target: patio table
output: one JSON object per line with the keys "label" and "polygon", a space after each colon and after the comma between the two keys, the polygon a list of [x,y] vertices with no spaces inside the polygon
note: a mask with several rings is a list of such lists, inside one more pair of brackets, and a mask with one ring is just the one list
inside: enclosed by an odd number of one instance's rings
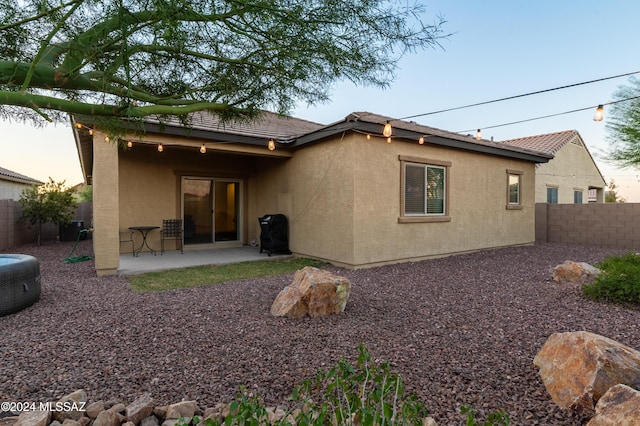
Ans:
{"label": "patio table", "polygon": [[147,240],[147,236],[150,231],[161,228],[158,226],[133,226],[128,228],[129,230],[141,232],[140,233],[142,236],[142,242],[140,246],[136,249],[134,249],[134,254],[137,258],[139,252],[140,253],[143,249],[145,245],[155,256],[157,252],[149,246]]}

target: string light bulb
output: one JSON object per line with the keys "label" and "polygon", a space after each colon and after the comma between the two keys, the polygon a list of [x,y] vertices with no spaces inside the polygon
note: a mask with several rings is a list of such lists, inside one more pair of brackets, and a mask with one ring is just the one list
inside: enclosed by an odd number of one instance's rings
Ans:
{"label": "string light bulb", "polygon": [[201,147],[200,148],[200,153],[205,154],[206,152],[206,147],[204,143],[203,143]]}
{"label": "string light bulb", "polygon": [[370,140],[371,139],[371,135],[369,134],[366,135],[367,140]]}
{"label": "string light bulb", "polygon": [[93,135],[93,129],[79,122],[75,122],[74,126],[78,129],[85,129],[88,131],[89,135]]}
{"label": "string light bulb", "polygon": [[270,139],[268,142],[268,148],[270,151],[274,151],[276,149],[275,142],[273,139]]}
{"label": "string light bulb", "polygon": [[127,142],[127,146],[128,148],[132,148],[133,144],[134,143],[130,140],[128,141]]}
{"label": "string light bulb", "polygon": [[419,144],[422,145],[424,144],[424,138],[425,137],[421,136],[418,141]]}
{"label": "string light bulb", "polygon": [[164,149],[162,143],[160,143],[157,148],[158,152],[163,152]]}
{"label": "string light bulb", "polygon": [[599,122],[603,120],[604,116],[604,111],[603,106],[602,104],[597,106],[597,108],[593,118],[594,121]]}
{"label": "string light bulb", "polygon": [[481,140],[482,138],[482,134],[481,129],[478,129],[476,133],[475,139],[477,140]]}
{"label": "string light bulb", "polygon": [[387,137],[387,140],[386,140],[388,144],[390,144],[392,140],[391,137]]}
{"label": "string light bulb", "polygon": [[383,129],[383,136],[387,137],[388,139],[392,134],[392,127],[389,121],[387,121]]}
{"label": "string light bulb", "polygon": [[111,141],[110,140],[109,136],[107,136],[109,135],[105,136],[104,140],[107,142]]}

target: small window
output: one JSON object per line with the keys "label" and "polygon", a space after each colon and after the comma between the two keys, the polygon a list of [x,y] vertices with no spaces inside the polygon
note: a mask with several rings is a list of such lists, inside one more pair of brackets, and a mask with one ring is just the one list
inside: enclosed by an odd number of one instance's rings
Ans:
{"label": "small window", "polygon": [[404,216],[418,215],[445,215],[445,207],[446,169],[443,167],[406,163],[405,168]]}
{"label": "small window", "polygon": [[581,190],[574,190],[574,204],[582,204],[583,202],[583,191]]}
{"label": "small window", "polygon": [[556,187],[548,187],[547,190],[547,203],[552,204],[557,204],[558,202],[558,188]]}
{"label": "small window", "polygon": [[520,204],[520,175],[510,174],[509,177],[509,204],[516,204],[516,205]]}
{"label": "small window", "polygon": [[448,215],[448,185],[450,162],[400,155],[402,180],[401,199],[399,223],[432,222],[450,222]]}
{"label": "small window", "polygon": [[522,172],[518,171],[511,170],[507,170],[507,209],[517,209],[521,208],[522,204],[521,197],[521,186]]}

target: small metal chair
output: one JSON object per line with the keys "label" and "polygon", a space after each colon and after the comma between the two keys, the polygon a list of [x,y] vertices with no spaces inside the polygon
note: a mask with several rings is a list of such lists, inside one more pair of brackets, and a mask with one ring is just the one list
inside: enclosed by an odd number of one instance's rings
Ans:
{"label": "small metal chair", "polygon": [[164,219],[163,222],[163,226],[161,232],[161,256],[164,252],[164,240],[174,240],[179,241],[179,243],[181,254],[183,254],[183,227],[181,219]]}
{"label": "small metal chair", "polygon": [[132,254],[134,258],[135,256],[135,248],[134,237],[133,239],[134,232],[132,231],[120,231],[119,236],[120,236],[119,240],[120,244],[125,243],[131,243],[132,247]]}

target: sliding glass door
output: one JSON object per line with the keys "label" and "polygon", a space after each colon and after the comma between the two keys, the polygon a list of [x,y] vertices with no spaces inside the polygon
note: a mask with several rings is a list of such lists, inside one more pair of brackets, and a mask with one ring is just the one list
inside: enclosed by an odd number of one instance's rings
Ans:
{"label": "sliding glass door", "polygon": [[182,182],[182,194],[184,218],[184,239],[185,245],[194,244],[207,244],[240,240],[240,181],[193,177],[183,177]]}

